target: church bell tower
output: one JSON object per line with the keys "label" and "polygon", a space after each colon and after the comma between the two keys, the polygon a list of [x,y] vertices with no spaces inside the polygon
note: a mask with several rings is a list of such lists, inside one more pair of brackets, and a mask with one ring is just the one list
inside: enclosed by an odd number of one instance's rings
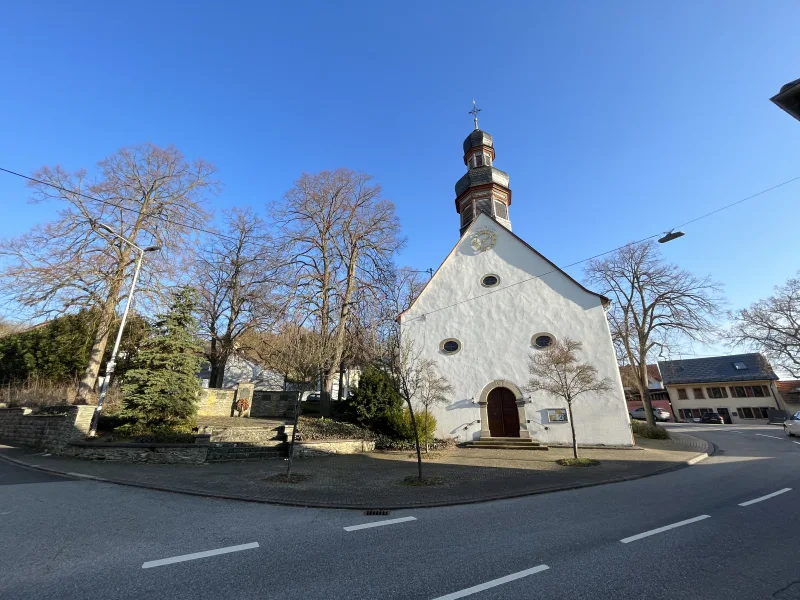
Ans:
{"label": "church bell tower", "polygon": [[486,214],[511,231],[509,208],[511,201],[511,193],[508,174],[493,166],[495,155],[492,136],[478,128],[478,114],[481,109],[476,108],[473,100],[473,110],[469,112],[474,116],[474,130],[463,142],[464,162],[468,169],[466,174],[458,180],[455,186],[456,197],[455,201],[456,209],[460,216],[460,236],[482,211]]}

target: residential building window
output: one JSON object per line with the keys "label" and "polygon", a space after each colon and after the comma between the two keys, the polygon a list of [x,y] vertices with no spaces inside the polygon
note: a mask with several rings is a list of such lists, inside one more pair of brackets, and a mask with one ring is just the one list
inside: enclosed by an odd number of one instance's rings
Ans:
{"label": "residential building window", "polygon": [[[758,410],[759,410],[761,414],[761,418],[768,419],[769,417],[769,409],[765,407],[759,407]],[[754,411],[756,410],[755,408]]]}
{"label": "residential building window", "polygon": [[687,400],[688,396],[685,388],[678,388],[677,390],[678,394],[678,398],[682,400]]}
{"label": "residential building window", "polygon": [[700,410],[701,416],[706,413],[715,412],[711,409],[707,408],[702,408],[698,410]]}
{"label": "residential building window", "polygon": [[728,396],[726,388],[722,387],[707,387],[709,398],[727,398]]}
{"label": "residential building window", "polygon": [[736,370],[746,370],[747,368],[746,364],[742,362],[734,362],[733,365]]}
{"label": "residential building window", "polygon": [[739,413],[739,416],[746,419],[753,419],[754,417],[752,409],[749,407],[741,407],[737,409]]}
{"label": "residential building window", "polygon": [[702,388],[693,388],[693,392],[695,400],[696,399],[701,399],[705,398]]}
{"label": "residential building window", "polygon": [[682,419],[686,420],[690,420],[693,418],[692,411],[691,409],[679,409],[679,412]]}
{"label": "residential building window", "polygon": [[753,397],[769,397],[770,395],[766,386],[736,386],[731,388],[731,392],[733,396],[738,398]]}
{"label": "residential building window", "polygon": [[695,418],[700,418],[702,414],[699,409],[691,409],[692,417]]}

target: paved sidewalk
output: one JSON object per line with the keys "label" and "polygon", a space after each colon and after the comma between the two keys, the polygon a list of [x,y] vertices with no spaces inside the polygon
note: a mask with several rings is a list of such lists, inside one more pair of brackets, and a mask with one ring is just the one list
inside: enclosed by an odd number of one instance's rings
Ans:
{"label": "paved sidewalk", "polygon": [[300,506],[339,508],[401,508],[470,503],[629,480],[683,467],[712,453],[712,445],[692,436],[674,433],[672,440],[637,440],[638,446],[630,449],[584,449],[580,455],[602,461],[598,467],[581,468],[560,466],[554,461],[571,456],[570,448],[552,448],[549,452],[459,448],[435,454],[435,458],[423,462],[424,476],[442,478],[443,484],[434,486],[408,486],[400,483],[405,477],[416,474],[416,460],[412,453],[373,453],[361,455],[338,455],[294,460],[292,472],[306,477],[304,481],[290,484],[266,481],[267,477],[286,471],[286,459],[276,459],[253,462],[188,465],[135,464],[88,461],[50,456],[31,450],[0,446],[0,457],[35,468],[136,486],[215,497]]}

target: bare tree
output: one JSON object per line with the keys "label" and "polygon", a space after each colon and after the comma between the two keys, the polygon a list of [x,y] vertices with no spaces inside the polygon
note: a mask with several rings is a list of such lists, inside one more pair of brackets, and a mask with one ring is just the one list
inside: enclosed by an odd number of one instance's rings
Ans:
{"label": "bare tree", "polygon": [[697,277],[675,265],[666,264],[661,258],[654,242],[627,245],[608,257],[591,261],[586,270],[587,279],[602,293],[610,297],[612,302],[608,315],[612,338],[618,351],[636,372],[635,383],[644,404],[648,424],[655,425],[648,389],[647,363],[649,358],[659,351],[686,340],[707,341],[714,332],[722,301],[719,286],[709,277]]}
{"label": "bare tree", "polygon": [[35,227],[26,235],[0,243],[0,254],[8,258],[8,265],[0,274],[10,301],[30,313],[31,318],[48,318],[83,308],[98,308],[99,323],[88,363],[78,389],[78,401],[86,401],[92,396],[103,354],[134,256],[132,247],[107,233],[98,223],[108,225],[129,242],[141,246],[159,246],[162,252],[148,254],[141,280],[142,293],[163,288],[179,272],[182,254],[189,248],[188,240],[193,228],[203,225],[208,216],[203,207],[204,194],[216,189],[218,184],[213,180],[214,168],[201,160],[188,163],[176,148],[147,144],[123,149],[98,163],[97,177],[90,177],[84,169],[72,174],[59,167],[44,167],[34,174],[36,181],[31,182],[34,202],[57,201],[63,205],[54,221]]}
{"label": "bare tree", "polygon": [[542,391],[562,398],[567,402],[568,414],[571,430],[574,459],[578,459],[578,450],[572,406],[574,399],[587,392],[607,392],[612,389],[611,381],[606,378],[599,380],[597,370],[593,365],[579,362],[577,354],[582,348],[582,343],[566,338],[562,341],[555,341],[545,349],[536,351],[530,356],[529,370],[531,377],[526,387],[529,392]]}
{"label": "bare tree", "polygon": [[407,404],[414,432],[418,466],[418,479],[423,480],[422,467],[421,448],[415,414],[412,402],[417,397],[423,386],[424,379],[425,361],[422,349],[415,345],[413,338],[408,333],[402,337],[396,336],[392,338],[393,350],[391,365],[391,372],[397,383],[400,394]]}
{"label": "bare tree", "polygon": [[307,385],[309,389],[313,389],[318,376],[322,353],[322,343],[319,335],[297,322],[283,321],[275,326],[275,332],[250,331],[242,337],[242,343],[247,352],[254,354],[266,367],[282,374],[285,379]]}
{"label": "bare tree", "polygon": [[751,347],[758,350],[770,358],[781,368],[787,371],[794,377],[800,377],[800,278],[791,278],[784,284],[776,287],[772,296],[753,303],[749,308],[736,311],[730,315],[733,323],[730,334],[732,343]]}
{"label": "bare tree", "polygon": [[453,392],[453,388],[447,379],[438,373],[438,367],[435,361],[427,359],[420,362],[420,383],[418,393],[418,403],[423,406],[425,418],[424,423],[425,446],[426,452],[429,452],[429,447],[430,433],[428,429],[429,425],[429,410],[435,406],[445,404],[449,401],[450,396]]}
{"label": "bare tree", "polygon": [[198,306],[200,330],[209,340],[206,356],[211,366],[209,386],[213,388],[222,387],[226,364],[247,332],[270,329],[280,314],[280,300],[274,292],[276,275],[279,259],[274,250],[264,222],[248,209],[234,209],[225,214],[224,236],[213,237],[200,252],[194,263],[193,278],[200,297]]}
{"label": "bare tree", "polygon": [[347,326],[352,317],[351,312],[355,302],[375,288],[385,272],[392,268],[392,257],[404,243],[399,237],[400,228],[392,202],[382,198],[380,186],[372,184],[369,176],[345,169],[303,175],[286,195],[283,204],[272,206],[272,213],[292,268],[292,310],[300,320],[307,320],[320,335],[322,342],[322,361],[320,368],[324,391],[330,394],[334,377],[340,368],[344,351]]}

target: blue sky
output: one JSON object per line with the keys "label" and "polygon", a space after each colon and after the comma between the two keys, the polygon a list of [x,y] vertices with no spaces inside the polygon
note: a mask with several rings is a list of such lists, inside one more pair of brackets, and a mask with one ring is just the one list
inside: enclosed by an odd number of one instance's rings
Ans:
{"label": "blue sky", "polygon": [[[127,4],[42,2],[8,4],[0,21],[1,96],[0,166],[28,174],[45,163],[85,168],[124,145],[146,142],[177,145],[188,157],[202,157],[216,165],[226,188],[213,208],[249,204],[262,211],[266,201],[280,197],[301,173],[344,166],[371,173],[396,203],[408,244],[400,262],[422,269],[437,266],[458,238],[453,186],[464,171],[460,144],[471,129],[471,99],[482,108],[480,127],[494,135],[497,167],[510,173],[513,230],[558,264],[567,264],[662,230],[799,175],[800,125],[767,100],[787,81],[800,77],[800,39],[796,34],[800,5],[794,2],[446,2],[360,3],[158,2]],[[698,273],[710,273],[724,284],[731,308],[747,305],[800,268],[799,181],[686,228],[687,236],[664,247],[666,258]],[[52,215],[52,207],[28,205],[24,182],[0,173],[1,236],[17,235]]]}

